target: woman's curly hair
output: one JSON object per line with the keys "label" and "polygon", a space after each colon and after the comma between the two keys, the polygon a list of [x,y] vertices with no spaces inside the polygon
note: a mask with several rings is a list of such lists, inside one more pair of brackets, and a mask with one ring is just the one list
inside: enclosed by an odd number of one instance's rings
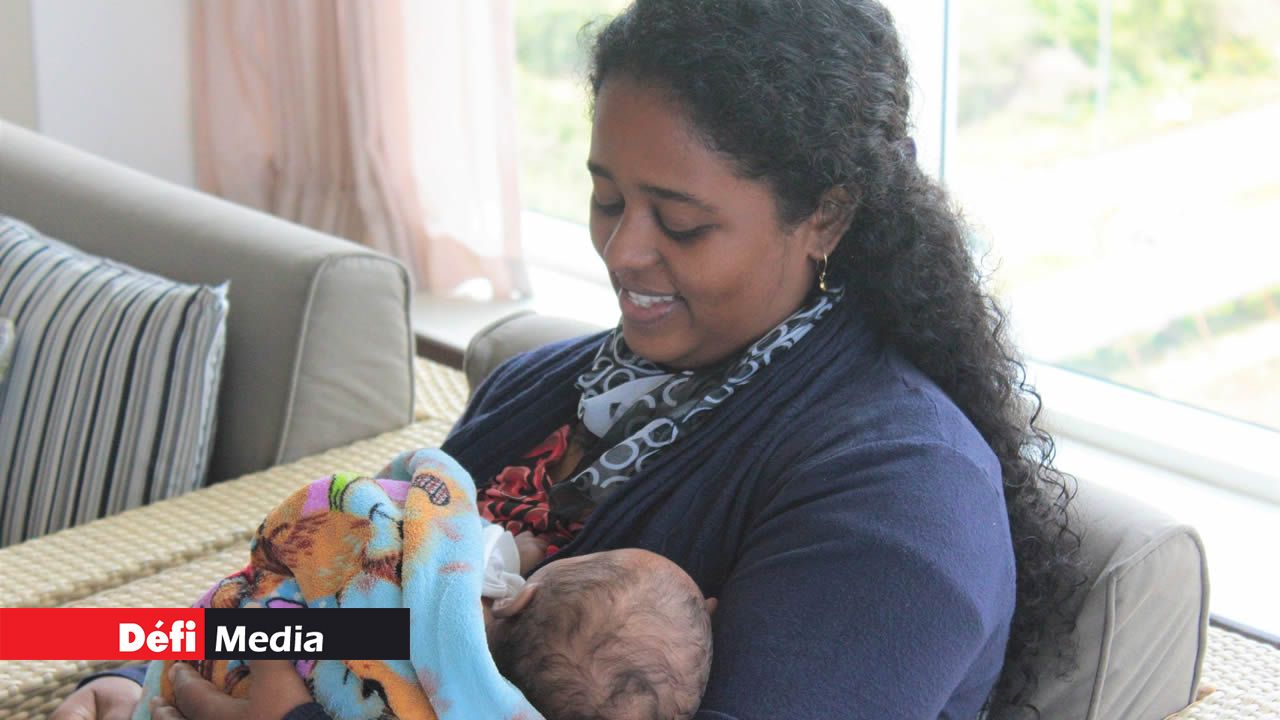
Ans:
{"label": "woman's curly hair", "polygon": [[621,74],[669,93],[707,145],[733,162],[741,176],[766,182],[772,189],[783,225],[793,225],[810,216],[833,188],[843,189],[853,212],[851,225],[830,258],[829,276],[855,290],[877,331],[938,384],[975,425],[1000,460],[1017,573],[1017,597],[1004,669],[990,703],[993,718],[1014,716],[1018,707],[1038,713],[1026,704],[1038,681],[1034,669],[1048,665],[1066,673],[1073,662],[1074,595],[1084,578],[1078,567],[1079,535],[1067,521],[1074,480],[1053,468],[1054,441],[1037,423],[1041,399],[1026,380],[1025,368],[1008,337],[1005,315],[984,288],[979,268],[966,243],[966,226],[942,189],[919,169],[909,131],[910,90],[907,64],[890,13],[876,0],[638,0],[596,34],[589,78],[595,95],[609,76]]}

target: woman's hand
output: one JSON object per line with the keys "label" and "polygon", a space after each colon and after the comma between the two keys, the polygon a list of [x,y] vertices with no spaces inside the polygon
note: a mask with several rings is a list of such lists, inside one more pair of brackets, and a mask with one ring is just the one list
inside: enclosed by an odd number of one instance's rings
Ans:
{"label": "woman's hand", "polygon": [[90,681],[69,695],[49,716],[50,720],[128,720],[142,693],[141,686],[133,680],[118,676],[103,676]]}
{"label": "woman's hand", "polygon": [[247,700],[233,698],[219,690],[184,663],[175,663],[170,672],[170,680],[174,689],[176,707],[164,704],[158,697],[151,700],[152,720],[279,720],[296,707],[313,700],[291,662],[283,660],[256,660],[250,662],[250,675],[252,682]]}

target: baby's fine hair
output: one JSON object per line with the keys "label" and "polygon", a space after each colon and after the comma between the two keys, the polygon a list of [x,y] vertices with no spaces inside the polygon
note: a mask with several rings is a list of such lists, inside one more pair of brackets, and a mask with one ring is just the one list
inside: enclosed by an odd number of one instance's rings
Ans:
{"label": "baby's fine hair", "polygon": [[710,616],[698,586],[675,567],[635,568],[606,557],[569,565],[545,576],[528,608],[515,617],[496,644],[493,655],[498,668],[548,720],[681,720],[692,717],[697,710],[709,676],[712,651]]}

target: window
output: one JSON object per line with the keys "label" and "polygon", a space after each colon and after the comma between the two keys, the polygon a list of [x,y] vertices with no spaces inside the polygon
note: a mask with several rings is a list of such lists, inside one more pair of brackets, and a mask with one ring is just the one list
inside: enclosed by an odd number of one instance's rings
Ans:
{"label": "window", "polygon": [[627,0],[541,0],[516,3],[517,62],[516,75],[516,97],[519,120],[519,180],[523,208],[522,233],[534,293],[533,306],[540,312],[575,316],[607,327],[617,322],[618,312],[604,268],[592,249],[587,228],[591,181],[585,167],[590,142],[589,89],[585,78],[589,33],[582,30],[588,23],[603,22],[625,8]]}
{"label": "window", "polygon": [[[947,3],[951,46],[943,179],[973,225],[975,250],[983,256],[1024,353],[1046,364],[1036,378],[1050,414],[1075,415],[1055,428],[1064,469],[1138,497],[1195,526],[1206,542],[1214,585],[1212,611],[1271,632],[1280,628],[1280,619],[1261,569],[1271,562],[1266,549],[1280,543],[1280,477],[1266,449],[1280,446],[1280,244],[1272,240],[1280,213],[1280,164],[1264,150],[1280,125],[1280,5],[1244,0],[959,0]],[[1196,479],[1232,488],[1229,493]]]}
{"label": "window", "polygon": [[988,254],[998,292],[1010,309],[1022,349],[1036,359],[1265,426],[1280,429],[1280,244],[1272,240],[1280,213],[1280,163],[1263,158],[1280,122],[1280,5],[1245,0],[990,0],[952,3],[957,105],[945,179],[974,225],[978,250]]}
{"label": "window", "polygon": [[533,212],[586,225],[591,182],[585,167],[590,138],[589,93],[585,77],[589,35],[581,33],[587,23],[607,20],[625,7],[625,0],[541,0],[516,3],[517,59],[516,89],[520,128],[520,178],[523,207]]}

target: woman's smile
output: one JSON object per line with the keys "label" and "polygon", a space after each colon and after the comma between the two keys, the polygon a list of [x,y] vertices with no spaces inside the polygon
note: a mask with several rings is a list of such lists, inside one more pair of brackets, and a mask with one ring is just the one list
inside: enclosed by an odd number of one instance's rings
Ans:
{"label": "woman's smile", "polygon": [[683,305],[682,299],[677,294],[657,294],[624,288],[618,290],[619,303],[624,322],[636,328],[657,326]]}

